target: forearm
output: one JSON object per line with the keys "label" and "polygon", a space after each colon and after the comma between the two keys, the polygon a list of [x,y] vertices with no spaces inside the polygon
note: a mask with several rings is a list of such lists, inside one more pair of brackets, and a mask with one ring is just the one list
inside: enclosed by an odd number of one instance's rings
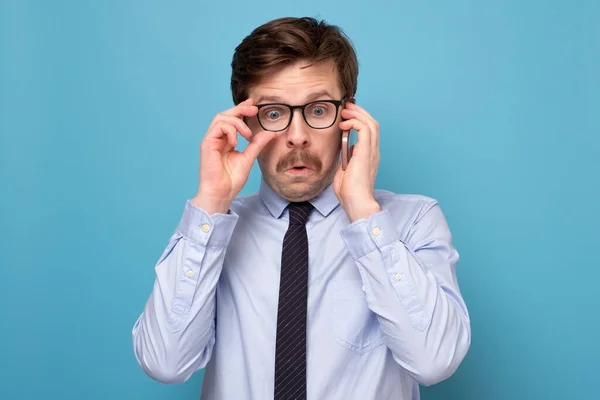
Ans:
{"label": "forearm", "polygon": [[[365,288],[367,302],[372,311],[377,314],[380,326],[395,360],[412,375],[416,380],[425,385],[436,383],[449,377],[456,369],[464,357],[470,344],[470,331],[468,318],[461,306],[456,301],[456,294],[452,287],[439,285],[431,273],[423,270],[402,243],[398,242],[382,252],[373,252],[357,260]],[[387,266],[386,258],[390,261]]]}
{"label": "forearm", "polygon": [[154,379],[167,383],[186,381],[197,370],[204,367],[210,358],[214,343],[215,319],[215,296],[216,286],[221,272],[227,244],[237,220],[237,216],[220,214],[210,216],[196,207],[187,204],[181,223],[155,268],[156,276],[153,289],[142,313],[136,322],[132,333],[136,359],[145,372]]}
{"label": "forearm", "polygon": [[453,273],[454,265],[458,256],[451,245],[444,225],[439,229],[430,229],[432,237],[426,237],[412,250],[400,240],[389,215],[384,212],[371,219],[364,220],[344,234],[349,246],[359,247],[358,251],[351,250],[365,287],[367,304],[378,317],[380,326],[395,360],[422,384],[427,385],[446,379],[454,372],[465,356],[470,345],[470,324],[467,310],[461,296]]}

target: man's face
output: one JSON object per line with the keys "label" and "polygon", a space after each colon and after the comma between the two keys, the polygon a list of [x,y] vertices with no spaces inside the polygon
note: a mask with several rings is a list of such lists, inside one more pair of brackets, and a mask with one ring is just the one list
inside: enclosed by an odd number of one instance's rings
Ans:
{"label": "man's face", "polygon": [[[316,196],[331,182],[339,164],[339,153],[341,149],[341,131],[339,127],[341,106],[337,110],[335,121],[330,127],[323,129],[315,129],[307,124],[300,109],[294,109],[292,120],[287,128],[277,133],[276,137],[268,143],[258,157],[258,162],[265,180],[273,190],[289,201],[302,201],[311,199]],[[260,83],[249,90],[249,97],[253,98],[257,105],[268,103],[284,103],[290,105],[301,105],[318,100],[341,100],[342,94],[335,65],[331,62],[315,65],[304,69],[306,62],[298,62],[266,77]],[[331,104],[317,104],[305,110],[306,117],[313,126],[317,126],[319,118],[324,119],[326,111],[336,113],[336,106]],[[281,107],[266,107],[258,111],[263,124],[273,124],[282,117],[286,123],[289,118],[284,115]],[[254,134],[263,130],[257,117],[249,118],[248,124]]]}

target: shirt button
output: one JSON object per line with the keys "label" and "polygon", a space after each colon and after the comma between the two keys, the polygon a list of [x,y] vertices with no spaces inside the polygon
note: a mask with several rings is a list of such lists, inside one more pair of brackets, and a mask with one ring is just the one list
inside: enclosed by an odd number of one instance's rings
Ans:
{"label": "shirt button", "polygon": [[201,228],[203,232],[207,233],[208,231],[209,233],[210,228],[211,227],[207,224],[203,224]]}
{"label": "shirt button", "polygon": [[188,270],[186,274],[188,277],[192,277],[194,274],[195,273],[191,270]]}
{"label": "shirt button", "polygon": [[372,230],[373,235],[378,236],[381,232],[380,228],[378,227],[374,227]]}
{"label": "shirt button", "polygon": [[366,292],[365,288],[366,287],[362,286],[362,291],[365,292]]}
{"label": "shirt button", "polygon": [[396,281],[400,281],[402,278],[402,274],[398,273],[395,275],[395,277]]}

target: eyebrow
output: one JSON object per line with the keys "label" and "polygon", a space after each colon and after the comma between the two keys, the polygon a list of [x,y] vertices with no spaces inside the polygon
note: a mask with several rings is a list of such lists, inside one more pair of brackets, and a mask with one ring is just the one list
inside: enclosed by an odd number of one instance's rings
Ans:
{"label": "eyebrow", "polygon": [[[310,102],[324,97],[328,97],[329,99],[333,99],[333,96],[326,90],[320,90],[309,95],[305,100],[306,102]],[[285,102],[281,97],[272,95],[266,95],[264,96],[260,96],[256,103],[256,104],[260,104],[264,102],[268,102],[283,103]]]}

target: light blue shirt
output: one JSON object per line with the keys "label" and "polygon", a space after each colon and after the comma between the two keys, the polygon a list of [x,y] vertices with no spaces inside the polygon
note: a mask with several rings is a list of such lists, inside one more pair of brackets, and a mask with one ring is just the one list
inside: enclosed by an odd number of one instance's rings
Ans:
{"label": "light blue shirt", "polygon": [[[307,391],[309,400],[419,400],[419,384],[431,385],[447,378],[456,370],[468,351],[472,334],[468,311],[459,290],[455,269],[459,256],[451,241],[451,234],[438,202],[425,196],[396,194],[376,189],[375,196],[383,211],[351,224],[330,186],[311,202],[315,207],[307,223],[309,247],[309,277],[307,331]],[[198,370],[206,367],[202,390],[203,400],[263,400],[273,398],[277,311],[282,241],[288,225],[287,203],[262,181],[258,194],[236,198],[227,214],[209,214],[187,201],[178,226],[155,267],[156,278],[153,290],[132,332],[135,356],[143,370],[155,380],[166,383],[183,382]]]}

